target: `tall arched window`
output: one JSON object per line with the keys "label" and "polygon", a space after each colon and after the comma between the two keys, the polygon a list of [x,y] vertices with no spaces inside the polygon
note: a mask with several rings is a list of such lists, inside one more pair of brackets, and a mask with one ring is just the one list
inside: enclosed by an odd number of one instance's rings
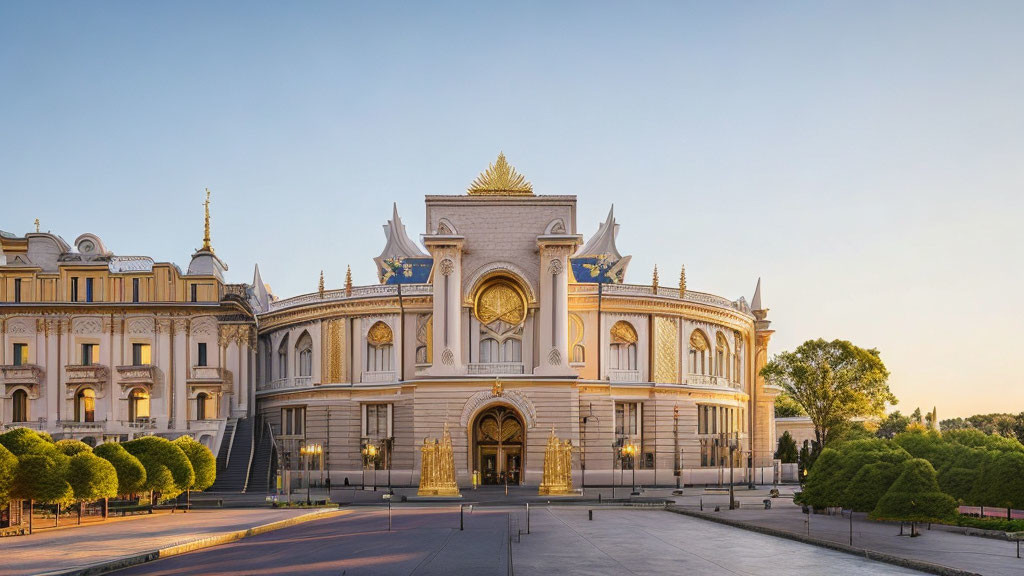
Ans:
{"label": "tall arched window", "polygon": [[724,378],[729,378],[730,374],[730,365],[729,358],[730,354],[728,341],[724,335],[719,332],[716,338],[715,363],[715,375]]}
{"label": "tall arched window", "polygon": [[584,327],[582,319],[577,314],[569,314],[569,326],[570,330],[569,337],[571,357],[571,363],[581,364],[585,362],[585,348],[583,344],[584,332]]}
{"label": "tall arched window", "polygon": [[95,422],[95,417],[94,411],[95,409],[95,392],[90,388],[82,388],[76,395],[75,402],[76,406],[75,413],[77,422]]}
{"label": "tall arched window", "polygon": [[278,378],[283,379],[288,377],[288,339],[287,335],[282,340],[277,351],[278,359]]}
{"label": "tall arched window", "polygon": [[129,422],[136,422],[142,419],[148,419],[150,415],[150,396],[148,392],[140,388],[137,388],[132,390],[129,396]]}
{"label": "tall arched window", "polygon": [[25,390],[14,390],[13,397],[13,407],[12,422],[27,422],[29,419],[28,400],[28,396]]}
{"label": "tall arched window", "polygon": [[613,370],[637,370],[637,343],[638,339],[636,331],[631,324],[625,321],[619,321],[614,324],[611,330],[611,345],[609,363],[609,368]]}
{"label": "tall arched window", "polygon": [[303,332],[296,344],[297,358],[297,372],[299,377],[308,377],[312,375],[312,340],[310,336],[307,332]]}
{"label": "tall arched window", "polygon": [[707,374],[708,368],[708,359],[709,343],[703,332],[696,328],[691,334],[690,342],[689,361],[690,359],[689,373],[697,375],[703,375]]}
{"label": "tall arched window", "polygon": [[390,327],[381,320],[372,325],[367,334],[367,371],[390,371],[392,367],[393,333]]}
{"label": "tall arched window", "polygon": [[196,398],[196,420],[205,420],[211,416],[214,412],[212,404],[213,399],[210,395],[204,392],[200,392]]}

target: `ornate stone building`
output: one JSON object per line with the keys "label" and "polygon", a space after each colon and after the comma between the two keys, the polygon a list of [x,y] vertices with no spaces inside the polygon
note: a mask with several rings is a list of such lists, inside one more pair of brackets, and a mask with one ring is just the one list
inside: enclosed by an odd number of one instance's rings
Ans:
{"label": "ornate stone building", "polygon": [[727,479],[731,462],[738,478],[771,476],[775,391],[756,375],[766,361],[771,330],[758,285],[751,304],[688,289],[684,273],[676,286],[625,282],[629,259],[615,248],[619,227],[612,212],[586,241],[578,230],[575,195],[534,195],[531,185],[500,156],[462,195],[426,196],[426,229],[420,246],[410,238],[396,210],[384,228],[386,244],[374,261],[380,284],[324,290],[281,300],[272,297],[257,270],[252,285],[224,284],[224,265],[210,247],[208,211],[206,237],[184,274],[172,264],[110,254],[93,234],[80,235],[73,247],[48,232],[0,237],[0,314],[3,427],[26,425],[96,442],[139,434],[194,435],[218,451],[237,488],[260,492],[273,484],[275,470],[298,474],[302,446],[320,445],[326,477],[334,483],[416,485],[422,441],[451,431],[458,482],[466,486],[476,472],[483,483],[541,484],[544,448],[552,431],[573,443],[573,480],[580,486],[637,482],[641,484],[712,483]]}
{"label": "ornate stone building", "polygon": [[216,451],[229,421],[252,412],[256,333],[248,286],[225,284],[223,274],[227,267],[215,254],[209,240],[209,211],[203,246],[193,254],[187,273],[170,263],[158,263],[147,257],[114,255],[94,234],[81,234],[71,246],[58,235],[38,231],[19,237],[0,231],[0,427],[27,426],[49,432],[56,438],[76,438],[92,444],[150,434],[174,437],[188,433]]}
{"label": "ornate stone building", "polygon": [[[710,483],[728,477],[730,450],[738,480],[753,471],[770,479],[774,439],[773,403],[776,392],[755,375],[766,361],[771,332],[757,285],[752,304],[687,289],[683,274],[677,287],[624,283],[629,257],[619,255],[614,242],[619,229],[612,212],[585,244],[577,229],[576,196],[535,195],[530,184],[501,157],[461,195],[426,196],[427,229],[420,247],[409,237],[396,209],[385,228],[386,245],[375,261],[381,284],[321,291],[282,300],[258,299],[259,365],[256,393],[264,450],[273,444],[295,466],[301,444],[319,444],[325,449],[325,466],[333,483],[371,481],[413,485],[418,481],[420,446],[424,438],[440,437],[446,422],[452,432],[458,481],[465,486],[477,471],[482,482],[540,484],[546,440],[552,430],[575,445],[573,478],[577,484],[631,483],[633,471],[641,484]],[[637,446],[637,456],[624,456],[625,445]]]}

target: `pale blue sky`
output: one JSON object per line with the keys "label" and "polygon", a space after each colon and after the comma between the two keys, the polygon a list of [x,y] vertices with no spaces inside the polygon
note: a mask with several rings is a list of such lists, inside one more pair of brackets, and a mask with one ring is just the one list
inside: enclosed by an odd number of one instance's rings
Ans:
{"label": "pale blue sky", "polygon": [[250,281],[254,262],[281,297],[314,290],[322,267],[329,287],[340,287],[349,262],[357,283],[375,282],[372,259],[383,245],[382,226],[395,200],[412,234],[423,233],[423,194],[459,194],[501,149],[540,194],[578,194],[580,233],[591,235],[614,201],[620,226],[619,248],[634,256],[627,281],[648,282],[655,261],[670,285],[685,262],[691,289],[749,299],[758,275],[763,277],[778,352],[813,337],[842,338],[881,350],[903,410],[938,405],[940,417],[987,411],[1024,411],[1024,381],[1018,363],[1024,342],[1021,306],[1024,200],[1024,2],[991,2],[495,3],[381,5],[374,3],[7,2],[0,9],[0,229],[25,234],[34,220],[69,239],[93,231],[117,254],[145,254],[184,265],[200,241],[202,188],[213,190],[213,244],[230,266],[229,281]]}

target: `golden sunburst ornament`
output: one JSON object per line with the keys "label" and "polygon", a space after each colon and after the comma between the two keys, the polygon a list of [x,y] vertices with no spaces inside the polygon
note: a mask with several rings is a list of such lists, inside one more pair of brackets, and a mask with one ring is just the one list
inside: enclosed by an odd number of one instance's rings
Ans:
{"label": "golden sunburst ornament", "polygon": [[499,153],[496,161],[488,166],[487,170],[480,174],[473,182],[468,189],[469,195],[533,195],[532,184],[526,181],[524,176],[520,174],[507,161],[503,153]]}

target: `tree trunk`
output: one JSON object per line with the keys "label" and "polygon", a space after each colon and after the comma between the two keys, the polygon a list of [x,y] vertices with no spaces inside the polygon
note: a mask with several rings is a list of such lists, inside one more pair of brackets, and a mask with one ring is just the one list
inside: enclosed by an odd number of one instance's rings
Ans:
{"label": "tree trunk", "polygon": [[59,527],[59,524],[60,504],[58,503],[55,508],[55,527]]}
{"label": "tree trunk", "polygon": [[77,524],[81,526],[82,516],[82,512],[83,502],[79,502],[78,504],[77,517]]}
{"label": "tree trunk", "polygon": [[32,534],[33,528],[34,504],[34,500],[30,499],[29,502],[29,534]]}

